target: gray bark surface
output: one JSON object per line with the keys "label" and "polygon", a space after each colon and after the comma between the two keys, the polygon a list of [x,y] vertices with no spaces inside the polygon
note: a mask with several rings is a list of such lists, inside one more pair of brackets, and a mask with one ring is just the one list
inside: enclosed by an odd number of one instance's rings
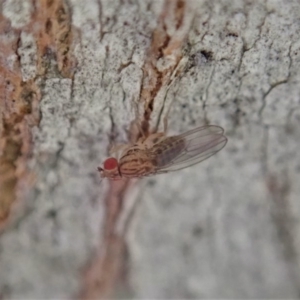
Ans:
{"label": "gray bark surface", "polygon": [[[181,75],[174,78],[169,88],[163,85],[155,99],[150,125],[154,126],[165,98],[164,115],[171,104],[168,116],[169,134],[178,134],[206,123],[223,126],[229,142],[221,152],[203,163],[181,171],[139,180],[129,188],[124,199],[124,216],[135,207],[125,234],[127,246],[126,272],[114,288],[114,297],[146,299],[203,298],[298,298],[300,294],[300,271],[299,267],[300,247],[300,107],[300,5],[299,1],[231,1],[197,1],[187,0],[185,11],[185,23],[190,27],[184,44]],[[43,80],[39,107],[41,118],[39,125],[32,128],[33,150],[27,166],[36,174],[33,187],[18,186],[18,194],[22,199],[9,223],[0,236],[0,295],[5,299],[72,298],[79,294],[84,284],[84,270],[102,244],[105,213],[104,199],[109,187],[108,179],[100,182],[97,167],[106,159],[111,135],[115,136],[118,143],[126,142],[129,125],[135,119],[135,105],[139,100],[142,85],[143,67],[151,42],[151,36],[156,27],[164,5],[163,1],[89,1],[69,0],[68,5],[76,33],[72,46],[76,62],[73,79],[60,76],[50,70]],[[18,50],[24,81],[35,78],[35,40],[29,32],[23,32]],[[29,22],[32,1],[5,0],[1,12],[16,28]],[[170,35],[177,34],[170,21],[167,31]],[[15,9],[21,2],[24,9]],[[122,217],[118,224],[122,229]]]}

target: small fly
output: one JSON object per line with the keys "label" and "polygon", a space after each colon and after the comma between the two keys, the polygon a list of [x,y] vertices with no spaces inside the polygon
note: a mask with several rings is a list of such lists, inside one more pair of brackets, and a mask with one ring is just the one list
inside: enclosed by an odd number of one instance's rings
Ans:
{"label": "small fly", "polygon": [[182,134],[168,137],[163,133],[151,133],[148,137],[139,139],[137,143],[133,145],[128,145],[122,146],[122,151],[119,160],[113,157],[107,158],[104,162],[103,167],[97,167],[100,173],[102,178],[108,178],[114,180],[119,180],[123,178],[135,178],[171,172],[183,169],[199,163],[220,151],[226,145],[227,141],[223,128],[213,125],[208,125],[193,129]]}

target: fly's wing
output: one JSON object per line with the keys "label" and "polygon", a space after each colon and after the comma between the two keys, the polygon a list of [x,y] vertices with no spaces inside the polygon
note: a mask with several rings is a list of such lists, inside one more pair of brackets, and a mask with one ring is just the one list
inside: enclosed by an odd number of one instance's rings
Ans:
{"label": "fly's wing", "polygon": [[157,163],[155,173],[157,174],[169,172],[178,170],[197,164],[213,155],[222,149],[227,144],[227,138],[223,135],[224,131],[222,127],[211,125],[199,127],[177,136],[167,138],[153,147]]}

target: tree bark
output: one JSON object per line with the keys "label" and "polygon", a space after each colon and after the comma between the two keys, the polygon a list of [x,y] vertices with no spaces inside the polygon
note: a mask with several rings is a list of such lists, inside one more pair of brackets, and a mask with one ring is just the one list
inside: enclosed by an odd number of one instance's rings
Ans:
{"label": "tree bark", "polygon": [[[104,298],[295,298],[300,296],[300,207],[299,203],[300,187],[300,111],[299,107],[300,65],[300,1],[190,0],[123,0],[5,0],[0,5],[0,90],[0,229],[0,299],[79,298],[83,299]],[[168,135],[177,134],[204,124],[220,125],[225,129],[228,143],[220,153],[199,165],[177,172],[140,179],[116,181],[100,180],[97,168],[108,156],[108,150],[113,144],[135,142],[141,133],[134,125],[139,124],[144,134],[163,129],[163,117],[168,118]]]}

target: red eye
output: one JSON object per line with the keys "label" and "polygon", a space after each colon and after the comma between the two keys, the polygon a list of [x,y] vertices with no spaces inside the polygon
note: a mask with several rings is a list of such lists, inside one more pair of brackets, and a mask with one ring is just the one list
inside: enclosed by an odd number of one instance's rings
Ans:
{"label": "red eye", "polygon": [[118,164],[118,162],[116,158],[109,158],[105,160],[104,165],[104,169],[107,170],[112,170],[116,168],[117,168]]}

